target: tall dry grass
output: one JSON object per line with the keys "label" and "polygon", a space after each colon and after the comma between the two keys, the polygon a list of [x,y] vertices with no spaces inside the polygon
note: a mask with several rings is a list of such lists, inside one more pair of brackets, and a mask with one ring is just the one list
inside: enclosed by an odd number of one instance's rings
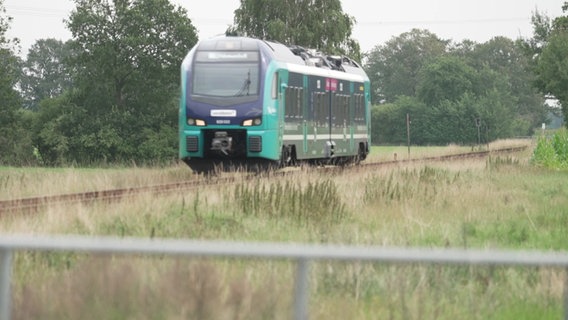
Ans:
{"label": "tall dry grass", "polygon": [[0,168],[0,200],[15,199],[48,195],[55,195],[113,189],[119,189],[140,186],[156,185],[176,181],[182,181],[196,178],[185,165],[181,164],[164,168],[132,167],[128,168],[108,168],[104,169],[86,168]]}
{"label": "tall dry grass", "polygon": [[[158,198],[142,195],[114,203],[78,204],[66,207],[54,206],[35,215],[2,217],[1,233],[70,234],[259,241],[325,243],[357,245],[568,250],[567,175],[531,167],[527,159],[529,152],[461,162],[413,163],[370,170],[362,169],[328,175],[308,170],[301,171],[301,175],[280,177],[270,175],[225,186],[209,186],[194,192],[181,192]],[[290,317],[295,264],[287,261],[266,261],[239,259],[176,259],[167,257],[103,256],[92,257],[73,253],[25,253],[16,254],[14,274],[14,318],[19,319],[37,318],[48,319],[101,319],[277,319]],[[345,263],[321,261],[313,264],[310,273],[310,313],[312,319],[558,319],[562,311],[562,270],[546,268],[481,267],[379,264],[356,262]],[[155,174],[151,169],[148,177],[134,177],[131,181],[155,180]]]}

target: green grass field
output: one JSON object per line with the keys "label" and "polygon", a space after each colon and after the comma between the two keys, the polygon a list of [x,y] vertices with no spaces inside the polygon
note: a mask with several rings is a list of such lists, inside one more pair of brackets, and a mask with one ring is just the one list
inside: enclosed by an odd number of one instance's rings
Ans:
{"label": "green grass field", "polygon": [[[196,192],[182,192],[157,198],[143,195],[116,203],[66,206],[56,205],[33,215],[1,217],[1,233],[65,234],[312,243],[385,246],[519,249],[568,251],[568,172],[538,168],[531,165],[532,148],[524,152],[486,159],[466,160],[459,162],[414,163],[367,170],[360,169],[330,176],[307,170],[299,176],[261,178],[250,181],[238,181],[234,185],[205,187]],[[290,319],[295,263],[285,261],[154,258],[138,256],[89,256],[73,253],[42,253],[22,252],[15,256],[13,291],[13,319]],[[310,274],[310,319],[558,319],[562,317],[564,270],[550,268],[480,267],[355,263],[314,262]],[[6,198],[77,190],[110,188],[193,177],[183,167],[162,168],[11,170],[0,170],[0,190]],[[398,153],[400,149],[382,147],[372,149],[372,155]],[[428,155],[446,154],[449,148],[422,149]]]}

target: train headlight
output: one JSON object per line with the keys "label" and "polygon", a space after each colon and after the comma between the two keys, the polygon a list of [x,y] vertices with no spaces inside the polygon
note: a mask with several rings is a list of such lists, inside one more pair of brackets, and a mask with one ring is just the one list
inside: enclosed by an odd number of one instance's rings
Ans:
{"label": "train headlight", "polygon": [[262,122],[261,118],[256,118],[252,119],[248,119],[244,121],[243,120],[242,126],[248,127],[246,126],[257,126],[261,124]]}
{"label": "train headlight", "polygon": [[206,126],[206,125],[205,121],[200,119],[188,118],[187,120],[187,124],[191,126]]}

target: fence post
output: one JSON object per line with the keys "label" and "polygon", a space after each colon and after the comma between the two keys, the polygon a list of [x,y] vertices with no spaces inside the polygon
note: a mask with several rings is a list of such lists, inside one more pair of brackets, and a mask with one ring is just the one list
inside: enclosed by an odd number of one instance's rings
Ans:
{"label": "fence post", "polygon": [[564,282],[564,289],[563,287],[564,293],[563,292],[564,295],[564,320],[568,320],[568,266],[566,269],[565,267]]}
{"label": "fence post", "polygon": [[10,287],[11,285],[12,251],[6,248],[0,250],[0,320],[10,320],[11,302],[11,291]]}
{"label": "fence post", "polygon": [[299,320],[308,320],[308,298],[309,284],[308,286],[309,279],[308,275],[309,271],[309,260],[305,258],[300,258],[297,263],[297,267],[295,284],[294,301],[294,319]]}

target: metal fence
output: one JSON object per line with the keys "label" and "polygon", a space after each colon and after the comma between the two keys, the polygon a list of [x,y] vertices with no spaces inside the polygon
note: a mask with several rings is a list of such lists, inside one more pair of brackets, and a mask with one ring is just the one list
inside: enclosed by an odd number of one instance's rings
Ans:
{"label": "metal fence", "polygon": [[393,263],[421,263],[463,265],[543,266],[564,268],[566,272],[564,286],[564,319],[568,320],[568,252],[511,251],[416,248],[374,247],[294,244],[290,243],[256,243],[134,238],[76,237],[72,236],[44,237],[23,236],[0,236],[0,320],[9,320],[11,315],[11,275],[13,254],[17,251],[68,251],[92,253],[161,255],[271,259],[285,259],[296,261],[297,265],[294,302],[294,319],[308,319],[309,286],[308,288],[310,262],[319,260],[358,261]]}

